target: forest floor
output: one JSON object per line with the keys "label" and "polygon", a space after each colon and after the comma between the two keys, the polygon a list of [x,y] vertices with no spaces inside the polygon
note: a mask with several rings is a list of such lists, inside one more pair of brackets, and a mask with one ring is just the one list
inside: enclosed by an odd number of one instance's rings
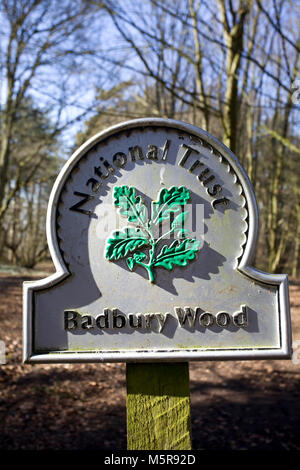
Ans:
{"label": "forest floor", "polygon": [[[34,365],[22,364],[22,282],[33,277],[22,273],[11,273],[7,271],[0,273],[0,339],[6,343],[6,364],[0,367],[0,449],[4,450],[97,450],[126,450],[126,413],[125,364],[88,364]],[[255,361],[198,362],[190,364],[190,379],[193,449],[216,450],[300,450],[300,365],[294,360],[261,360]],[[293,342],[300,341],[300,282],[290,281],[290,294],[293,332]]]}

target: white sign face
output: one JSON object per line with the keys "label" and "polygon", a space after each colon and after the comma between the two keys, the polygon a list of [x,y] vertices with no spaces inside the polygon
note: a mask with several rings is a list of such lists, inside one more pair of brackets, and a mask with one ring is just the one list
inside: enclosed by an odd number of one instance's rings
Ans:
{"label": "white sign face", "polygon": [[200,129],[177,121],[160,119],[141,119],[115,126],[89,140],[68,160],[55,183],[49,202],[47,225],[48,244],[57,272],[44,280],[24,283],[24,358],[25,362],[124,361],[178,361],[224,359],[287,358],[291,357],[291,340],[287,276],[261,273],[250,266],[255,246],[258,225],[256,204],[249,180],[234,155],[220,142]]}

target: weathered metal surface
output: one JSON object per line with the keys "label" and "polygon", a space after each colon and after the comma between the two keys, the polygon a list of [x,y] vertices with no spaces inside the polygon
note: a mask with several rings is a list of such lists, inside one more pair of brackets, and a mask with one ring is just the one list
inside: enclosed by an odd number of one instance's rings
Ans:
{"label": "weathered metal surface", "polygon": [[218,140],[198,128],[177,121],[161,119],[141,119],[115,126],[89,140],[68,160],[57,179],[50,197],[47,224],[47,237],[56,273],[43,280],[24,283],[24,360],[33,362],[110,361],[178,361],[212,359],[288,358],[291,354],[291,339],[287,276],[261,273],[250,266],[255,247],[258,224],[257,208],[250,182],[235,156]]}

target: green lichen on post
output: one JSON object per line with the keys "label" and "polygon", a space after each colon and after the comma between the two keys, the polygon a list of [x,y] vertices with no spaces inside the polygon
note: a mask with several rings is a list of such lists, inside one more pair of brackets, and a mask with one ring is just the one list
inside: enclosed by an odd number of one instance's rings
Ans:
{"label": "green lichen on post", "polygon": [[127,450],[191,450],[191,428],[190,405],[189,376],[189,368],[188,363],[168,364],[149,364],[127,364]]}

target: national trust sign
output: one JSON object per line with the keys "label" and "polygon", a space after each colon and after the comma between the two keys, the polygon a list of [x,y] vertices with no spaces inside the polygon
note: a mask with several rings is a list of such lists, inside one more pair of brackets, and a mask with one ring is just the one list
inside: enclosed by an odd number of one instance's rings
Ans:
{"label": "national trust sign", "polygon": [[257,239],[258,219],[256,201],[248,178],[235,156],[218,139],[197,128],[175,120],[150,118],[136,120],[117,125],[95,136],[78,149],[66,163],[55,182],[49,202],[47,221],[48,242],[56,273],[42,280],[24,283],[24,362],[168,361],[273,358],[288,358],[292,355],[287,276],[262,273],[250,266]]}

